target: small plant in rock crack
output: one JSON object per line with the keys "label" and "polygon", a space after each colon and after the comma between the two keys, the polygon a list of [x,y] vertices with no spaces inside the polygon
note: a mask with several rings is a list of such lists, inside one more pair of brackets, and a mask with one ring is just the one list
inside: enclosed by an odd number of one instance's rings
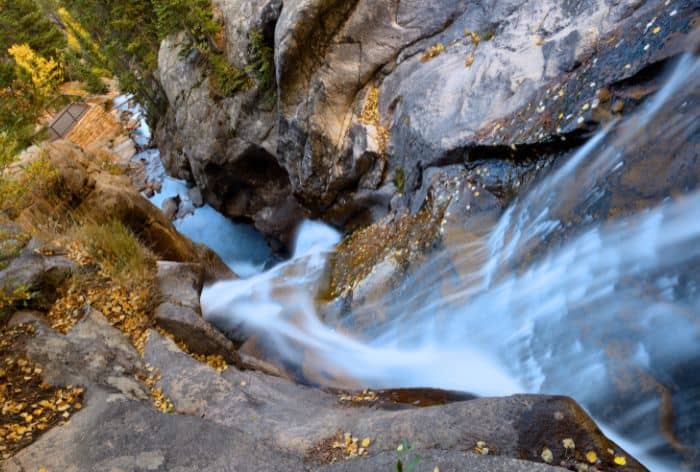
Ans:
{"label": "small plant in rock crack", "polygon": [[411,447],[408,440],[404,439],[397,449],[398,458],[396,464],[396,472],[413,472],[420,462],[422,457],[411,453]]}

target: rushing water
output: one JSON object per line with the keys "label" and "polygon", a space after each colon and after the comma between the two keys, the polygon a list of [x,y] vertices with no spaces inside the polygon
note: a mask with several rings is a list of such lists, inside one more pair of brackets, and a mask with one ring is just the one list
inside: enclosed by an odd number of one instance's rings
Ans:
{"label": "rushing water", "polygon": [[[220,283],[206,289],[202,296],[204,315],[223,330],[245,329],[266,343],[286,363],[319,374],[318,378],[350,380],[363,387],[432,387],[462,390],[481,395],[500,395],[526,391],[571,395],[621,439],[654,468],[676,470],[680,460],[691,460],[700,448],[700,215],[700,191],[696,190],[700,164],[697,151],[700,139],[700,61],[687,55],[677,64],[667,83],[645,106],[622,122],[612,123],[511,206],[484,238],[454,244],[435,254],[381,300],[355,308],[338,326],[324,323],[313,298],[323,279],[326,257],[338,240],[335,234],[312,224],[300,232],[298,247],[305,247],[292,260],[247,280]],[[663,430],[662,415],[671,405],[676,415],[674,430]],[[351,329],[354,320],[363,320],[360,329]]]}
{"label": "rushing water", "polygon": [[[271,251],[261,235],[249,224],[233,222],[208,204],[196,209],[189,195],[189,187],[187,182],[168,176],[161,161],[159,149],[145,149],[133,158],[144,165],[148,182],[156,181],[161,184],[161,189],[148,199],[160,209],[166,200],[177,196],[180,200],[179,217],[175,219],[174,224],[178,231],[198,243],[207,245],[218,254],[231,270],[242,277],[247,277],[260,273],[272,256]],[[148,125],[143,108],[132,100],[132,96],[120,96],[113,101],[116,109],[129,112],[140,123],[133,134],[133,141],[142,148],[148,146],[151,140],[151,131]]]}

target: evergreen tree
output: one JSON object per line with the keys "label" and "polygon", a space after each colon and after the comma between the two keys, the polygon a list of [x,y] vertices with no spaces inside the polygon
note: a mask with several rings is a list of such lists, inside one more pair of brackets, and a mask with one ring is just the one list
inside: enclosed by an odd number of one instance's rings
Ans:
{"label": "evergreen tree", "polygon": [[9,59],[8,49],[14,44],[26,44],[39,55],[49,58],[57,58],[61,50],[65,47],[66,43],[64,35],[47,17],[35,0],[0,0],[0,61]]}

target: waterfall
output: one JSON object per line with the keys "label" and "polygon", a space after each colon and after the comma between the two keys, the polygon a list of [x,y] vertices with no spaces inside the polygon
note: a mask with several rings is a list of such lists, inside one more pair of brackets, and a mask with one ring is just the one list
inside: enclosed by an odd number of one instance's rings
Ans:
{"label": "waterfall", "polygon": [[[297,246],[305,248],[291,260],[248,280],[222,282],[205,289],[202,298],[204,316],[224,331],[242,329],[257,337],[285,361],[332,383],[337,379],[349,379],[360,388],[431,387],[466,391],[479,395],[502,395],[518,392],[569,394],[626,441],[631,442],[643,458],[650,454],[676,469],[680,455],[696,454],[700,449],[700,415],[696,411],[700,393],[700,231],[700,190],[696,189],[700,166],[697,155],[684,155],[683,146],[691,141],[700,147],[700,60],[688,54],[679,60],[664,86],[644,105],[624,119],[611,122],[576,153],[553,168],[545,178],[515,201],[483,239],[445,246],[383,298],[355,308],[339,325],[324,324],[314,297],[323,281],[325,264],[338,236],[314,224],[301,229]],[[671,404],[676,413],[675,431],[664,430],[659,412]],[[357,318],[364,320],[361,329],[349,329]],[[379,309],[384,315],[367,325]]]}

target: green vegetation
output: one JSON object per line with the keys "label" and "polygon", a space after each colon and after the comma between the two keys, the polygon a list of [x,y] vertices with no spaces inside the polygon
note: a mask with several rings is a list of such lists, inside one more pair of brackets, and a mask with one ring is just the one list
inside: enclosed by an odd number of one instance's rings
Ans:
{"label": "green vegetation", "polygon": [[274,66],[272,48],[265,44],[262,33],[258,31],[251,33],[249,57],[251,65],[245,71],[230,65],[217,45],[222,33],[221,26],[215,17],[210,0],[108,0],[97,2],[93,0],[54,0],[66,8],[89,34],[93,41],[99,45],[100,56],[104,58],[105,64],[119,80],[121,89],[136,95],[139,101],[145,104],[152,122],[163,113],[167,104],[156,77],[157,57],[160,41],[173,33],[184,31],[187,35],[187,42],[182,49],[183,56],[189,57],[191,53],[207,68],[212,97],[217,98],[229,97],[240,91],[251,87],[256,79],[266,96],[274,98]]}
{"label": "green vegetation", "polygon": [[264,102],[274,106],[276,91],[273,49],[261,30],[254,29],[249,33],[248,66],[238,68],[228,62],[221,49],[223,30],[208,0],[0,0],[0,147],[0,171],[5,168],[17,153],[41,137],[37,124],[42,116],[59,108],[63,103],[58,101],[60,85],[65,81],[80,81],[90,93],[105,93],[107,89],[102,77],[112,76],[117,77],[121,91],[133,94],[146,107],[151,124],[166,111],[167,101],[156,77],[158,52],[161,40],[174,33],[184,31],[187,39],[181,53],[198,61],[207,69],[211,96],[217,99],[229,97],[256,85]]}
{"label": "green vegetation", "polygon": [[17,256],[26,245],[30,238],[30,236],[26,234],[0,229],[0,270],[5,268],[8,260]]}
{"label": "green vegetation", "polygon": [[36,292],[32,292],[29,288],[23,285],[19,285],[7,293],[5,289],[0,289],[0,324],[2,324],[11,314],[15,310],[29,307],[30,302],[37,296]]}
{"label": "green vegetation", "polygon": [[89,39],[90,43],[95,45],[95,50],[90,50],[90,56],[97,60],[99,66],[110,70],[118,80],[122,91],[135,94],[140,102],[146,106],[151,117],[157,116],[164,110],[166,102],[155,75],[160,38],[158,34],[157,19],[151,0],[54,0],[53,8],[64,7],[86,35],[77,35],[84,40]]}
{"label": "green vegetation", "polygon": [[0,212],[12,216],[31,206],[36,205],[40,202],[48,202],[51,206],[62,194],[62,183],[57,170],[45,155],[41,155],[11,175],[5,175],[0,181]]}
{"label": "green vegetation", "polygon": [[209,58],[210,72],[211,72],[209,82],[211,97],[218,98],[223,98],[231,96],[239,91],[249,87],[251,85],[249,77],[242,71],[230,65],[222,55],[211,55]]}
{"label": "green vegetation", "polygon": [[[58,59],[62,50],[66,45],[66,38],[62,33],[49,19],[35,0],[0,0],[0,47],[0,58],[6,67],[9,56],[7,51],[10,46],[16,44],[26,44],[39,55],[44,57]],[[4,82],[0,86],[6,86],[10,83]]]}
{"label": "green vegetation", "polygon": [[394,173],[393,182],[395,186],[400,193],[404,193],[405,181],[405,177],[404,172],[402,168],[397,168]]}
{"label": "green vegetation", "polygon": [[79,243],[98,264],[102,273],[111,279],[119,281],[127,286],[144,286],[152,277],[154,256],[134,234],[122,222],[114,220],[103,224],[85,223],[76,225],[70,233],[68,239]]}
{"label": "green vegetation", "polygon": [[396,472],[413,472],[420,462],[422,458],[419,455],[411,454],[411,447],[408,441],[404,439],[397,449],[397,453],[398,457],[396,464]]}
{"label": "green vegetation", "polygon": [[213,44],[212,37],[220,32],[220,25],[215,21],[210,0],[151,0],[156,17],[156,26],[159,39],[163,39],[173,33],[184,31],[188,32],[196,47],[204,51],[211,49]]}
{"label": "green vegetation", "polygon": [[87,33],[69,14],[52,0],[0,0],[0,111],[0,173],[12,161],[19,151],[44,137],[38,124],[41,117],[50,114],[66,104],[61,98],[59,88],[65,80],[77,80],[85,83],[88,91],[101,94],[107,90],[102,77],[112,75],[102,65],[106,62]]}
{"label": "green vegetation", "polygon": [[62,50],[66,45],[65,37],[46,16],[35,0],[0,0],[0,172],[10,162],[18,151],[32,143],[35,136],[35,126],[41,111],[55,91],[52,88],[60,77],[61,69],[58,60]]}
{"label": "green vegetation", "polygon": [[276,79],[275,74],[274,51],[272,47],[266,42],[262,30],[258,29],[252,29],[249,34],[249,65],[247,72],[255,78],[262,93],[265,93],[265,101],[273,105],[276,100]]}

